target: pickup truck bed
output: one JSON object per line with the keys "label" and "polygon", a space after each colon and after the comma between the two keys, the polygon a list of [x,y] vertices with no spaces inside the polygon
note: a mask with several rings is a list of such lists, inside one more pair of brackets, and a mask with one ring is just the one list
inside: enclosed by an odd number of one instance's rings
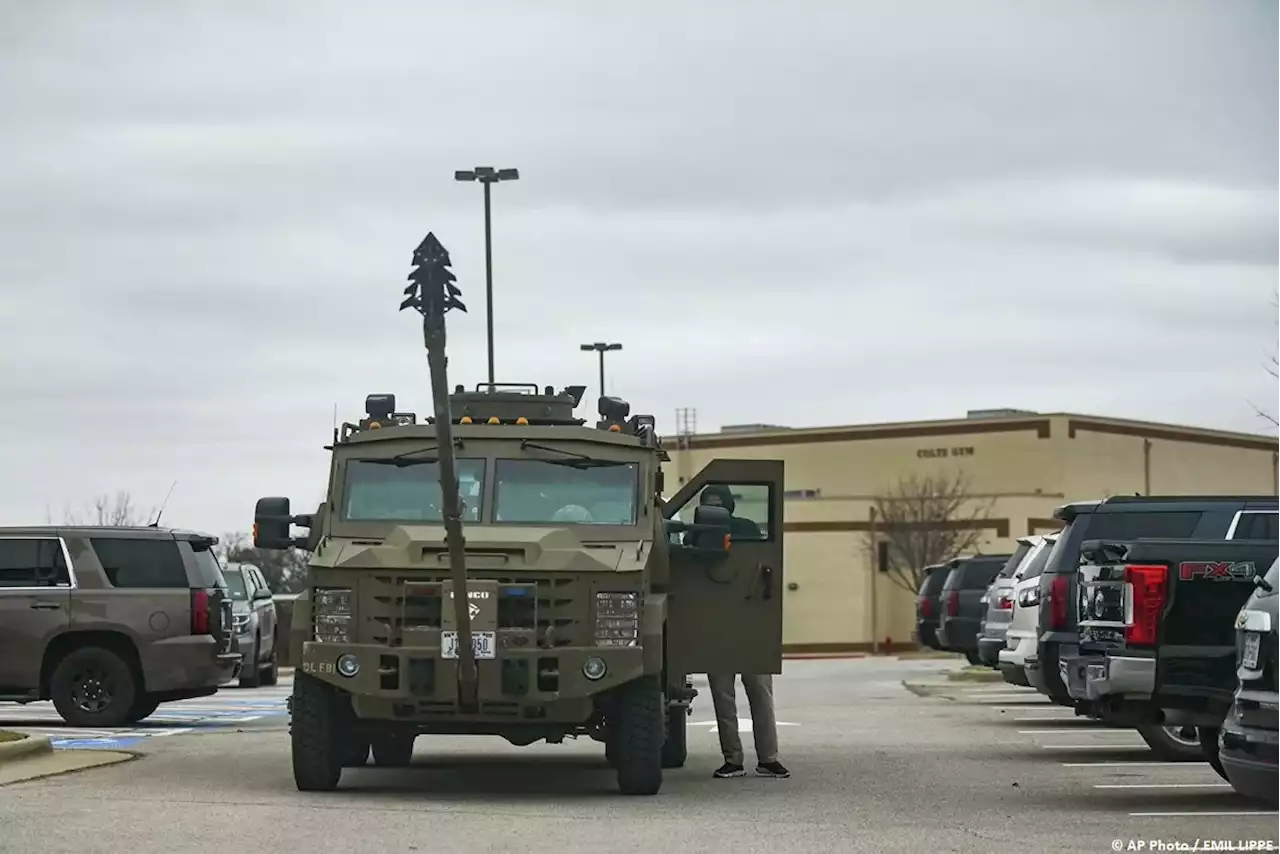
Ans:
{"label": "pickup truck bed", "polygon": [[1168,724],[1219,728],[1231,705],[1236,685],[1235,617],[1254,589],[1254,578],[1263,575],[1276,557],[1277,541],[1140,539],[1129,542],[1091,541],[1082,544],[1077,603],[1079,653],[1063,662],[1068,688],[1079,712],[1123,725]]}

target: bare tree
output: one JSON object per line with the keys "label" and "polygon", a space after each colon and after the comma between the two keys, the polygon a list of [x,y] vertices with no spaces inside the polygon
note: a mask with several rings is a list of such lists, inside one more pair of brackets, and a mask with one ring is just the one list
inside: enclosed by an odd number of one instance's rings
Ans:
{"label": "bare tree", "polygon": [[[1266,421],[1273,427],[1280,427],[1280,419],[1275,411],[1262,408],[1250,401],[1250,405],[1258,416]],[[1280,381],[1280,359],[1274,352],[1268,358],[1263,368],[1274,381]],[[1280,299],[1273,298],[1271,302],[1274,309],[1280,310]],[[1275,399],[1274,394],[1276,389],[1273,381],[1273,403]]]}
{"label": "bare tree", "polygon": [[130,493],[126,491],[118,491],[114,497],[104,494],[96,497],[89,502],[87,507],[78,512],[68,508],[64,510],[65,523],[72,525],[124,526],[140,526],[148,524],[155,511],[145,511],[134,504]]}
{"label": "bare tree", "polygon": [[994,504],[994,499],[980,499],[970,492],[971,479],[963,471],[954,474],[908,475],[873,500],[875,522],[866,539],[865,550],[872,564],[877,570],[882,562],[887,564],[887,573],[894,583],[913,592],[919,589],[924,567],[941,563],[968,552],[976,551],[981,541],[983,528]]}

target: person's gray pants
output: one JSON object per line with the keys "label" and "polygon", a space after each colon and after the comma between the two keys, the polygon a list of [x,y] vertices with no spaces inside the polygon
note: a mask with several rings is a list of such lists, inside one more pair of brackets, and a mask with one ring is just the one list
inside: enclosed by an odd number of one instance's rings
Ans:
{"label": "person's gray pants", "polygon": [[[777,761],[778,746],[771,675],[745,675],[741,676],[750,709],[755,750],[758,763],[769,763]],[[744,764],[743,748],[738,729],[735,675],[708,674],[708,681],[717,721],[721,750],[726,762],[740,766]]]}

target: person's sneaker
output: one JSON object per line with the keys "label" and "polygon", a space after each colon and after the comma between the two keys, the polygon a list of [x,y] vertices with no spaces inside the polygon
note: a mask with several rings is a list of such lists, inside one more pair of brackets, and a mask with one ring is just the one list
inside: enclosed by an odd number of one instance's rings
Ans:
{"label": "person's sneaker", "polygon": [[778,762],[775,761],[767,763],[759,763],[756,769],[756,773],[761,776],[780,778],[788,778],[791,772]]}
{"label": "person's sneaker", "polygon": [[714,777],[719,778],[729,778],[745,776],[745,770],[743,766],[727,762],[714,772]]}

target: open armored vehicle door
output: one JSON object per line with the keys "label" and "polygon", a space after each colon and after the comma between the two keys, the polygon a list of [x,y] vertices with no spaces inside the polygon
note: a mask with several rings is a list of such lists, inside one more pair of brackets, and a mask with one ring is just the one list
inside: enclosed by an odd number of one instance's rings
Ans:
{"label": "open armored vehicle door", "polygon": [[664,504],[663,519],[693,522],[696,509],[707,487],[731,496],[733,520],[727,553],[713,554],[687,546],[691,534],[670,533],[670,592],[666,645],[667,665],[672,673],[768,674],[781,672],[783,593],[783,461],[774,460],[743,460],[714,459]]}

